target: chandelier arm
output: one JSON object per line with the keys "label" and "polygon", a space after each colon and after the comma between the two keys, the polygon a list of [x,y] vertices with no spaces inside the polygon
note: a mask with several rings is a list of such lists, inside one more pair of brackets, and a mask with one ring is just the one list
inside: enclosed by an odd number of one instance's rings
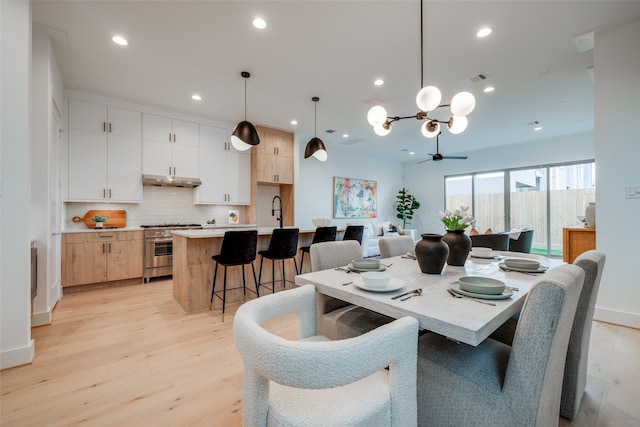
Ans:
{"label": "chandelier arm", "polygon": [[421,0],[420,3],[420,45],[421,67],[421,81],[419,90],[423,88],[424,86],[424,59],[423,36],[423,0]]}

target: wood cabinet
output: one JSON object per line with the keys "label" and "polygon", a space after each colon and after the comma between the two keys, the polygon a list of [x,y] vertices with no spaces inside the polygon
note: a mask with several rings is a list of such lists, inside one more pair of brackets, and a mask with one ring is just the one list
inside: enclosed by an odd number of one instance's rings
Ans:
{"label": "wood cabinet", "polygon": [[143,149],[143,173],[155,175],[169,175],[194,178],[199,177],[198,165],[199,127],[198,123],[179,120],[151,114],[142,113]]}
{"label": "wood cabinet", "polygon": [[195,191],[195,204],[222,204],[249,205],[251,201],[251,155],[250,151],[244,152],[234,149],[229,140],[231,131],[225,129],[204,125],[200,125],[200,146],[199,165],[201,184]]}
{"label": "wood cabinet", "polygon": [[594,228],[573,227],[563,228],[563,262],[572,263],[582,253],[596,248],[596,231]]}
{"label": "wood cabinet", "polygon": [[258,183],[293,184],[293,135],[290,133],[258,126],[256,128],[260,137],[260,144],[254,149],[257,157],[257,167],[256,174]]}
{"label": "wood cabinet", "polygon": [[143,249],[144,240],[142,231],[102,231],[100,232],[74,233],[64,233],[62,241],[63,251],[62,258],[62,287],[74,286],[138,278],[143,278]]}
{"label": "wood cabinet", "polygon": [[68,201],[79,201],[141,202],[142,197],[142,185],[141,180],[142,166],[141,113],[104,104],[69,98]]}

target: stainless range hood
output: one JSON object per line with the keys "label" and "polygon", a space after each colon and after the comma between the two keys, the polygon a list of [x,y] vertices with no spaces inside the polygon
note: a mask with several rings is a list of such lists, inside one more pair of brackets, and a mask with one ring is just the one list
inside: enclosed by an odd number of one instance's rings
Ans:
{"label": "stainless range hood", "polygon": [[203,182],[198,178],[193,178],[173,176],[161,175],[143,175],[143,185],[160,186],[167,186],[178,187],[193,188],[199,186]]}

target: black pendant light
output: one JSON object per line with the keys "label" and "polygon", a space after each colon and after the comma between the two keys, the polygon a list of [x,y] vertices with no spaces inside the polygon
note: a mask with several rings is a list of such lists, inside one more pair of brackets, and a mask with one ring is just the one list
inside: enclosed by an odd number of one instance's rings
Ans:
{"label": "black pendant light", "polygon": [[317,103],[320,99],[317,97],[313,97],[312,100],[315,104],[314,134],[314,138],[312,138],[307,144],[305,150],[305,159],[312,156],[321,161],[326,161],[328,156],[325,146],[321,139],[316,136],[317,132],[316,125],[317,127]]}
{"label": "black pendant light", "polygon": [[244,71],[240,74],[245,80],[245,119],[237,124],[230,138],[232,144],[235,149],[241,151],[245,151],[249,149],[253,146],[258,145],[260,141],[257,131],[252,123],[246,120],[246,108],[247,104],[246,95],[246,81],[250,76],[249,72]]}

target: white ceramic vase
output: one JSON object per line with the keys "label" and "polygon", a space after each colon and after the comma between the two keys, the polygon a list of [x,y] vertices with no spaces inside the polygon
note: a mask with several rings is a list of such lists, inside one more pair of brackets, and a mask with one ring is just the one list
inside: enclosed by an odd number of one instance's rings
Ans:
{"label": "white ceramic vase", "polygon": [[595,202],[593,203],[589,203],[585,210],[585,215],[587,226],[587,227],[592,228],[596,228],[596,217],[595,219],[596,214],[595,209],[596,209]]}

